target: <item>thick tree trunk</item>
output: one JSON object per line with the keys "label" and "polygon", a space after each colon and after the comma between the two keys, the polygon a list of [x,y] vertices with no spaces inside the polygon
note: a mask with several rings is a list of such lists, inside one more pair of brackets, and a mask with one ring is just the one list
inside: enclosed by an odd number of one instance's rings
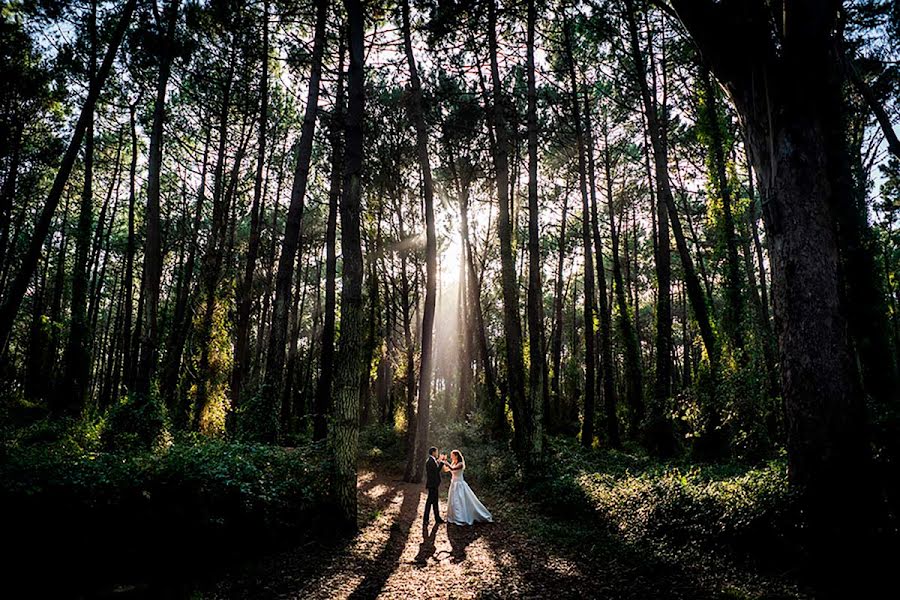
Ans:
{"label": "thick tree trunk", "polygon": [[[869,476],[864,404],[848,332],[847,307],[842,296],[842,278],[836,215],[848,201],[849,165],[845,159],[843,82],[835,35],[839,4],[805,3],[786,5],[778,21],[784,23],[784,37],[776,48],[771,41],[768,7],[753,4],[747,11],[728,4],[677,0],[672,4],[716,76],[725,86],[747,126],[752,158],[767,202],[764,214],[770,247],[773,301],[788,429],[789,478],[799,489],[809,520],[814,565],[818,568],[818,589],[824,597],[859,595],[859,586],[871,581],[866,575],[848,576],[857,566],[863,566],[870,547],[860,535],[873,511],[874,496]],[[725,32],[740,31],[739,39],[725,38]]]}
{"label": "thick tree trunk", "polygon": [[343,259],[341,308],[341,331],[334,385],[334,406],[329,433],[330,445],[334,454],[334,492],[343,521],[348,529],[355,530],[357,521],[357,472],[356,468],[359,424],[359,377],[362,366],[362,350],[364,323],[362,291],[363,263],[360,236],[363,154],[363,126],[365,91],[364,74],[364,16],[360,0],[345,0],[348,28],[349,68],[343,191],[341,201],[341,244]]}

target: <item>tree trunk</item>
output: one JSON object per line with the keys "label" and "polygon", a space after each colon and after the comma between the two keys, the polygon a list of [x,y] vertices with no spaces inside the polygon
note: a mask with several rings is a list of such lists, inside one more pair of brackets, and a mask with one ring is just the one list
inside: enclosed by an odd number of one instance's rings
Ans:
{"label": "tree trunk", "polygon": [[127,0],[122,9],[121,15],[111,36],[109,45],[99,69],[96,73],[71,138],[35,227],[32,238],[22,259],[20,267],[7,292],[6,299],[0,308],[0,355],[4,354],[8,348],[14,321],[38,263],[43,246],[53,218],[73,167],[89,124],[92,120],[95,105],[106,80],[135,8],[137,0]]}
{"label": "tree trunk", "polygon": [[[118,205],[119,177],[121,168],[122,136],[120,132],[116,148],[116,157],[114,161],[114,169],[103,205],[97,219],[97,223],[94,235],[89,264],[93,266],[89,288],[89,301],[87,313],[87,321],[92,331],[97,319],[101,292],[105,284],[104,275],[110,256],[109,252],[112,230]],[[106,217],[109,210],[110,202],[113,202],[112,213],[107,227]],[[101,252],[103,252],[103,259],[101,262]]]}
{"label": "tree trunk", "polygon": [[[276,279],[276,287],[271,329],[268,345],[265,380],[269,396],[275,399],[280,398],[285,359],[288,318],[291,302],[291,286],[295,259],[300,240],[305,197],[309,174],[318,107],[318,101],[322,67],[322,58],[326,43],[326,28],[329,0],[315,0],[316,12],[316,22],[306,106],[298,149],[290,200]],[[271,432],[266,436],[273,439],[277,436],[277,432]]]}
{"label": "tree trunk", "polygon": [[[218,142],[217,155],[213,177],[212,213],[210,234],[203,260],[201,283],[203,306],[198,335],[198,344],[200,353],[196,399],[191,411],[190,424],[193,429],[197,431],[205,407],[210,397],[210,388],[214,381],[212,363],[210,359],[210,345],[213,333],[214,320],[221,266],[223,262],[225,253],[223,247],[228,228],[227,196],[230,192],[230,183],[226,186],[225,168],[227,159],[226,152],[229,134],[229,117],[233,84],[235,57],[236,50],[232,49],[225,80],[221,83],[223,87],[218,126]],[[233,167],[232,182],[238,173],[243,151],[239,149]]]}
{"label": "tree trunk", "polygon": [[522,334],[519,305],[517,275],[512,243],[513,232],[509,188],[509,135],[504,107],[505,103],[498,63],[497,20],[495,0],[488,1],[488,35],[493,98],[491,109],[496,139],[493,150],[499,206],[498,230],[500,246],[502,291],[508,392],[515,430],[514,444],[519,455],[526,459],[531,426],[530,417],[524,410],[526,406]]}
{"label": "tree trunk", "polygon": [[132,379],[134,360],[134,347],[132,343],[134,290],[134,263],[136,248],[135,230],[136,212],[136,184],[137,154],[136,113],[137,107],[136,103],[129,107],[130,115],[131,155],[129,173],[129,189],[127,239],[126,245],[124,295],[124,320],[122,332],[123,338],[123,378],[125,387],[130,388]]}
{"label": "tree trunk", "polygon": [[568,19],[564,25],[564,34],[566,58],[566,65],[570,81],[569,100],[573,116],[573,125],[578,156],[579,187],[582,200],[582,239],[584,258],[584,298],[585,356],[586,374],[584,404],[584,412],[581,435],[582,446],[592,448],[594,436],[594,421],[596,382],[595,332],[594,327],[594,268],[590,219],[590,211],[587,176],[586,153],[583,135],[581,110],[578,98],[578,84],[572,48],[572,24]]}
{"label": "tree trunk", "polygon": [[[606,274],[599,227],[598,204],[596,193],[594,146],[589,95],[585,96],[585,118],[586,144],[590,198],[590,215],[596,260],[598,305],[600,321],[599,339],[600,347],[600,364],[607,435],[607,442],[610,447],[617,448],[621,443],[619,432],[617,412],[618,400],[615,385],[616,370],[612,352],[612,339],[611,310],[607,291]],[[610,235],[616,235],[613,230]]]}
{"label": "tree trunk", "polygon": [[151,381],[155,373],[158,359],[158,349],[159,331],[158,320],[162,266],[162,254],[160,232],[160,178],[162,167],[162,155],[163,137],[166,113],[166,91],[174,57],[174,39],[178,16],[178,0],[171,0],[169,7],[166,36],[163,46],[158,77],[148,160],[148,190],[147,209],[145,217],[146,237],[143,285],[145,298],[140,354],[134,389],[138,394],[147,395],[150,391]]}
{"label": "tree trunk", "polygon": [[[620,258],[620,239],[613,199],[613,183],[611,150],[609,146],[608,129],[604,121],[604,152],[603,161],[607,204],[612,251],[612,262],[614,293],[618,315],[618,322],[625,348],[624,356],[625,372],[626,403],[631,414],[644,414],[643,383],[640,350],[635,327],[631,319],[631,313],[626,296],[626,292]],[[635,311],[638,308],[635,302]]]}
{"label": "tree trunk", "polygon": [[743,290],[734,219],[732,211],[732,188],[728,180],[726,159],[725,134],[722,124],[723,117],[719,113],[718,90],[714,87],[708,68],[700,67],[700,82],[704,100],[703,105],[707,129],[710,137],[709,142],[713,166],[711,179],[714,187],[722,202],[723,221],[721,229],[726,241],[726,307],[724,325],[734,348],[740,353],[744,348],[743,322]]}
{"label": "tree trunk", "polygon": [[171,327],[166,346],[164,365],[160,385],[161,395],[177,425],[186,423],[186,414],[177,414],[176,397],[184,347],[190,327],[191,317],[188,308],[192,286],[198,248],[198,239],[206,196],[206,189],[208,158],[211,139],[211,128],[207,127],[205,138],[200,181],[193,222],[190,246],[183,270],[182,279],[175,302]]}
{"label": "tree trunk", "polygon": [[343,97],[344,55],[345,43],[342,35],[339,50],[339,59],[337,89],[330,128],[331,158],[331,175],[329,195],[329,204],[326,231],[326,256],[324,320],[320,358],[320,371],[314,400],[313,431],[313,440],[319,440],[327,438],[327,417],[330,411],[334,361],[336,288],[336,243],[337,213],[341,190],[342,155],[340,146],[343,123]]}
{"label": "tree trunk", "polygon": [[349,67],[343,189],[340,208],[342,229],[341,244],[343,259],[341,308],[341,331],[334,385],[334,408],[329,434],[330,445],[334,454],[334,490],[342,520],[348,529],[355,530],[357,521],[357,476],[356,465],[358,450],[359,376],[362,365],[362,352],[364,321],[362,293],[363,259],[360,241],[360,221],[362,188],[363,149],[363,126],[365,93],[364,72],[364,16],[360,0],[345,0],[348,29]]}
{"label": "tree trunk", "polygon": [[[94,110],[89,113],[86,126],[84,158],[84,179],[75,234],[75,253],[72,276],[69,338],[65,358],[65,373],[61,393],[52,397],[51,407],[55,413],[79,417],[86,404],[89,387],[90,371],[90,330],[87,315],[88,273],[90,268],[88,264],[93,216],[93,191],[94,139]],[[89,95],[98,84],[95,78],[97,42],[97,0],[92,0],[90,5],[91,15],[89,19],[90,56],[89,69]]]}
{"label": "tree trunk", "polygon": [[534,55],[536,16],[535,0],[528,0],[527,16],[527,113],[528,157],[528,208],[529,214],[528,229],[529,233],[528,244],[529,270],[527,315],[529,339],[529,390],[526,399],[525,411],[527,419],[531,421],[526,442],[526,458],[531,462],[540,460],[543,452],[544,388],[545,370],[543,298],[541,272],[538,190],[538,127],[536,111],[535,59]]}
{"label": "tree trunk", "polygon": [[419,377],[415,452],[406,458],[414,463],[411,482],[418,483],[421,479],[424,460],[428,446],[428,437],[430,421],[430,398],[432,376],[433,334],[436,303],[437,249],[434,210],[434,189],[428,145],[428,135],[424,112],[421,85],[412,47],[409,8],[409,0],[404,0],[402,6],[402,26],[405,52],[410,76],[411,95],[409,109],[416,133],[416,152],[422,179],[426,232],[426,290],[422,326],[422,349]]}
{"label": "tree trunk", "polygon": [[259,126],[256,172],[254,182],[254,192],[250,214],[250,229],[245,267],[237,292],[236,337],[231,382],[231,392],[232,412],[240,405],[245,375],[249,372],[249,359],[250,321],[253,302],[254,285],[260,241],[260,205],[262,200],[265,163],[268,120],[269,38],[269,1],[264,0],[263,5],[261,77],[260,75]]}
{"label": "tree trunk", "polygon": [[809,519],[814,564],[818,569],[818,587],[823,596],[859,595],[858,583],[870,581],[865,577],[846,577],[849,569],[865,563],[870,546],[860,536],[873,509],[874,495],[868,470],[869,452],[865,432],[865,410],[848,334],[847,308],[842,297],[841,264],[835,214],[841,204],[848,203],[849,164],[844,159],[842,77],[836,42],[838,6],[814,3],[786,5],[778,21],[784,23],[784,37],[776,48],[771,41],[768,8],[752,4],[748,13],[729,4],[677,0],[672,4],[718,79],[723,83],[747,126],[752,158],[767,200],[764,214],[770,246],[773,300],[787,418],[789,477],[798,488]]}
{"label": "tree trunk", "polygon": [[648,134],[652,144],[658,197],[665,207],[682,264],[687,291],[703,342],[712,364],[716,364],[716,350],[714,337],[704,294],[699,282],[687,244],[672,192],[668,169],[668,154],[664,126],[659,119],[659,111],[653,92],[648,84],[644,68],[644,60],[639,42],[633,0],[627,0],[631,53],[645,114]]}
{"label": "tree trunk", "polygon": [[552,372],[551,399],[554,404],[553,410],[548,407],[544,414],[547,418],[548,430],[555,430],[559,425],[561,397],[560,389],[564,319],[563,311],[565,300],[564,279],[564,262],[566,254],[566,233],[568,214],[568,199],[569,193],[568,183],[563,193],[563,203],[559,236],[558,241],[558,257],[554,297],[554,322],[551,340],[551,364]]}
{"label": "tree trunk", "polygon": [[[411,306],[414,294],[410,287],[407,267],[409,251],[408,246],[400,249],[400,271],[402,298],[402,312],[404,341],[406,364],[405,414],[406,418],[406,456],[413,456],[415,451],[416,429],[415,405],[416,389],[415,346],[412,333],[412,323]],[[403,479],[408,481],[412,480],[415,469],[415,461],[407,461]],[[401,240],[405,239],[405,233],[403,225],[403,216],[399,211],[399,201],[398,204],[399,232]]]}

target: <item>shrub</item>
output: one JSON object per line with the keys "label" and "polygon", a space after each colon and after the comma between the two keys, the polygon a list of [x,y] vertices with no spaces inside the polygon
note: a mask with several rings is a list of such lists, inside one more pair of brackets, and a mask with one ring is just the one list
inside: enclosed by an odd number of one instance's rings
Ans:
{"label": "shrub", "polygon": [[162,442],[164,434],[167,430],[168,420],[165,406],[155,389],[146,395],[134,394],[125,397],[109,409],[101,435],[104,448],[109,451],[124,452],[136,452],[149,451]]}
{"label": "shrub", "polygon": [[281,404],[271,401],[275,392],[266,385],[259,385],[252,389],[249,389],[245,399],[239,405],[229,420],[234,423],[236,438],[245,442],[271,441],[276,439],[280,432],[280,415],[276,407]]}
{"label": "shrub", "polygon": [[531,492],[545,511],[580,518],[590,511],[603,525],[633,544],[651,544],[663,550],[675,550],[699,545],[711,549],[732,551],[766,561],[783,559],[798,552],[802,529],[802,521],[796,500],[788,484],[786,464],[781,458],[755,467],[738,464],[692,466],[675,463],[659,463],[646,458],[612,451],[585,452],[568,440],[552,440],[547,478],[531,486]]}
{"label": "shrub", "polygon": [[0,501],[5,507],[2,525],[6,542],[17,549],[17,566],[23,570],[30,564],[42,564],[58,575],[59,582],[71,577],[73,586],[156,573],[174,573],[214,562],[226,554],[238,551],[245,553],[263,542],[273,542],[302,534],[329,521],[325,499],[328,486],[328,462],[318,445],[289,450],[273,447],[211,441],[192,445],[178,444],[159,454],[92,454],[72,453],[59,446],[6,449],[0,464]]}

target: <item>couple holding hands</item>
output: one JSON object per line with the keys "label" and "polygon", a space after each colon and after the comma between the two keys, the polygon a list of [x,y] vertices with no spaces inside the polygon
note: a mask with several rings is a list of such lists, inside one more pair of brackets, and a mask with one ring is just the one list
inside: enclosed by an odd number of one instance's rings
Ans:
{"label": "couple holding hands", "polygon": [[451,481],[448,493],[447,512],[447,522],[457,525],[471,525],[477,522],[493,522],[492,515],[479,500],[464,479],[465,462],[463,456],[459,450],[452,450],[449,462],[445,454],[438,454],[438,447],[431,447],[426,462],[426,488],[428,493],[424,513],[423,526],[427,528],[429,520],[429,512],[433,510],[436,522],[440,524],[446,522],[439,516],[439,489],[441,481],[441,469],[451,473]]}

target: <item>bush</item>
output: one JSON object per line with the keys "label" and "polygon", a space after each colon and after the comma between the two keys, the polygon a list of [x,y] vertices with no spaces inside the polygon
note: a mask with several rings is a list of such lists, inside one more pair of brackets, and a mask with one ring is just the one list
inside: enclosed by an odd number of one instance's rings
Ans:
{"label": "bush", "polygon": [[280,415],[277,407],[281,405],[272,401],[275,393],[269,386],[259,385],[254,388],[249,388],[246,398],[229,418],[229,422],[234,424],[235,438],[245,442],[264,442],[276,440],[280,433]]}
{"label": "bush", "polygon": [[17,550],[17,564],[10,572],[24,574],[30,564],[42,564],[52,572],[69,587],[125,578],[142,578],[158,572],[177,577],[180,572],[215,562],[228,553],[245,553],[258,545],[287,539],[327,523],[328,463],[319,445],[290,450],[258,445],[206,442],[193,445],[176,444],[161,454],[143,453],[127,455],[71,453],[57,446],[6,450],[0,463],[0,501],[5,507],[2,526],[6,543]]}
{"label": "bush", "polygon": [[397,467],[405,462],[405,437],[391,425],[377,424],[360,429],[359,446],[360,453],[365,459],[382,463],[391,464]]}
{"label": "bush", "polygon": [[124,452],[134,452],[149,451],[161,443],[168,424],[166,409],[157,392],[154,390],[146,396],[135,394],[127,396],[111,407],[107,413],[101,436],[104,448],[109,451]]}
{"label": "bush", "polygon": [[526,495],[542,514],[577,524],[578,528],[591,521],[638,548],[652,547],[658,553],[677,553],[687,548],[732,553],[769,565],[798,564],[803,559],[801,545],[803,526],[798,504],[788,484],[786,465],[782,457],[756,466],[744,464],[694,465],[683,462],[661,462],[643,454],[609,450],[584,450],[575,439],[563,437],[548,438],[544,471],[517,472],[518,462],[505,445],[485,440],[475,427],[463,423],[440,428],[432,435],[444,448],[459,447],[467,456],[467,476],[511,496]]}
{"label": "bush", "polygon": [[577,518],[592,514],[606,527],[632,544],[651,544],[664,551],[700,546],[717,551],[732,551],[764,562],[799,560],[802,520],[795,497],[788,484],[786,464],[780,459],[757,466],[734,464],[702,466],[655,462],[648,458],[611,451],[585,452],[573,440],[552,440],[547,476],[530,487],[530,492],[543,509],[555,515]]}

